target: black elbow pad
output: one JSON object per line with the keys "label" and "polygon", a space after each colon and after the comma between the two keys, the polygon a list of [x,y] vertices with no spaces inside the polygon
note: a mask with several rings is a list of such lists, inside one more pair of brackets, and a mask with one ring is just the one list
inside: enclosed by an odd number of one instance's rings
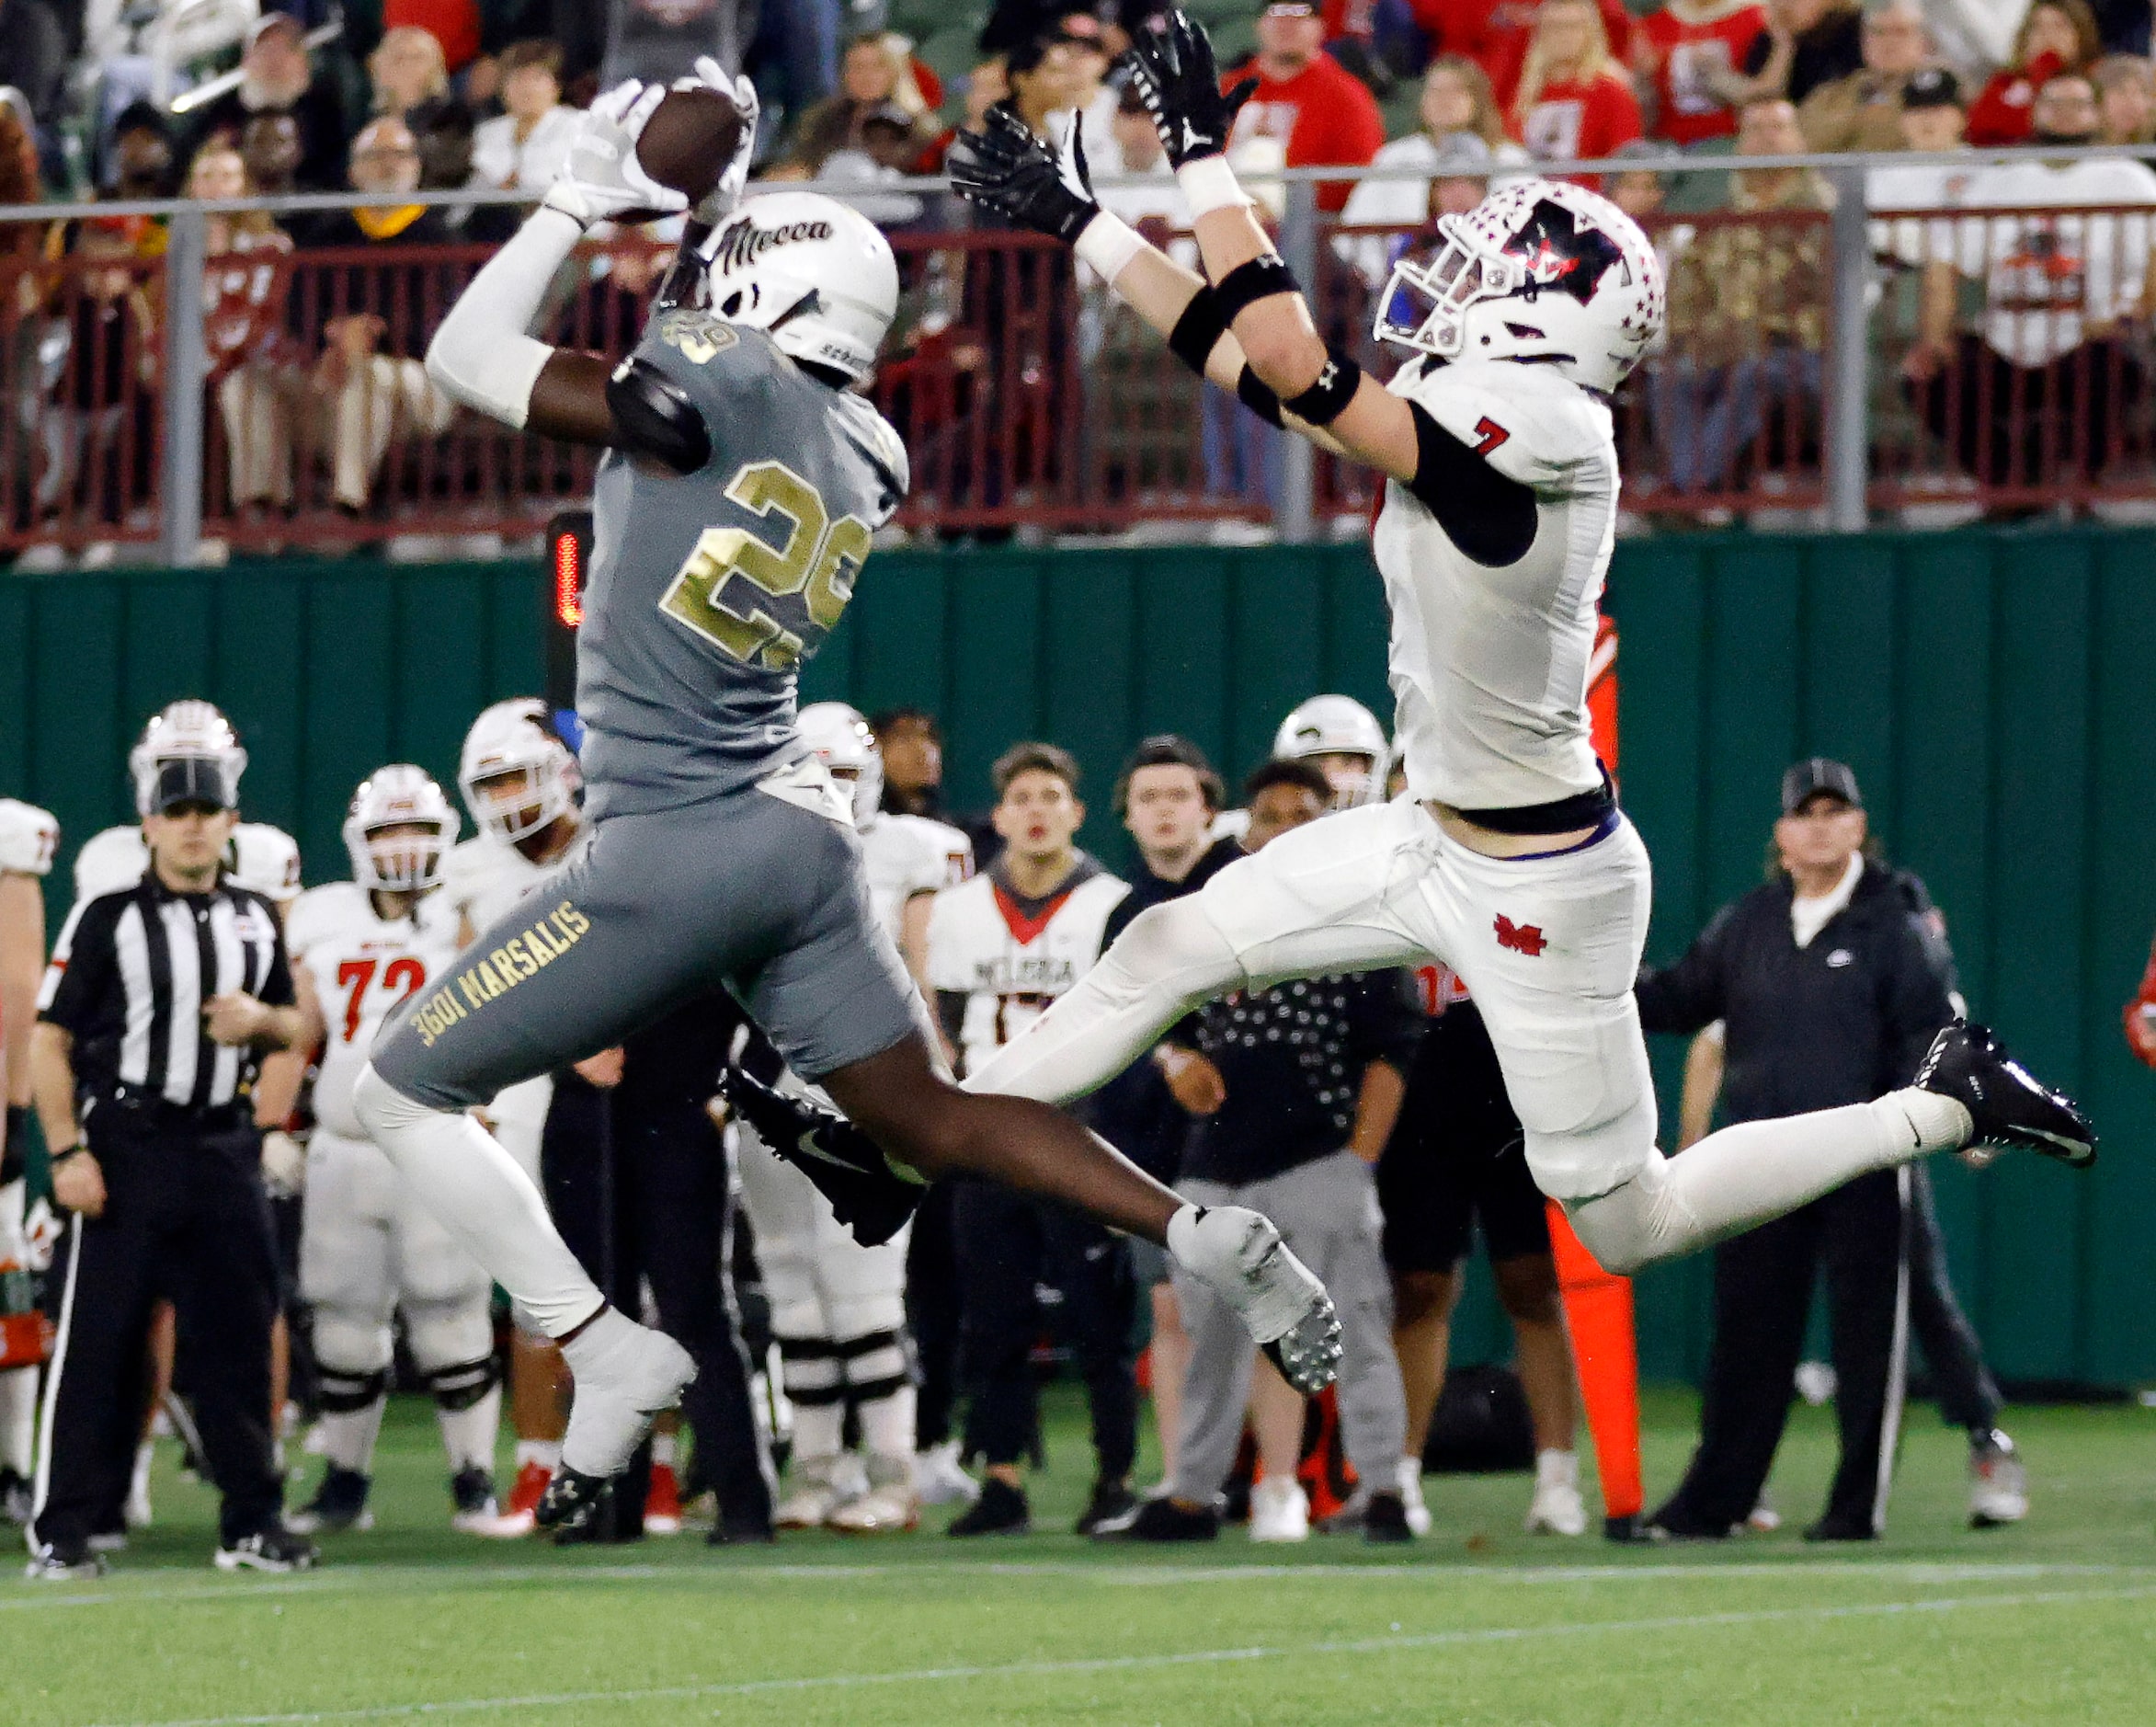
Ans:
{"label": "black elbow pad", "polygon": [[633,357],[612,372],[607,385],[608,404],[623,448],[634,455],[648,457],[684,475],[702,470],[713,452],[709,431],[702,414],[687,392],[661,371],[641,358]]}

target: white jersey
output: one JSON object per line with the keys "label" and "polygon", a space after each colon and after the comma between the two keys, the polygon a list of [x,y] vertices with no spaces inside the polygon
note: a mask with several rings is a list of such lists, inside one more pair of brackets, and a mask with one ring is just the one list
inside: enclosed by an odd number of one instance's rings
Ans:
{"label": "white jersey", "polygon": [[352,1092],[385,1018],[404,1001],[446,974],[457,953],[455,922],[438,892],[420,901],[414,916],[386,921],[377,914],[370,892],[353,882],[339,882],[308,890],[292,905],[286,937],[293,966],[304,966],[313,978],[327,1031],[314,1092],[314,1113],[322,1126],[339,1135],[359,1138],[365,1134],[352,1109]]}
{"label": "white jersey", "polygon": [[583,831],[562,855],[544,864],[534,863],[514,845],[487,831],[453,847],[446,863],[441,898],[450,911],[452,931],[460,915],[475,937],[496,921],[508,914],[540,882],[576,856],[586,841]]}
{"label": "white jersey", "polygon": [[61,834],[57,820],[47,811],[12,798],[0,798],[0,873],[11,873],[41,877],[50,872]]}
{"label": "white jersey", "polygon": [[962,830],[929,818],[882,812],[861,833],[865,872],[874,914],[895,943],[899,940],[905,907],[917,894],[936,892],[964,883],[973,873],[972,841]]}
{"label": "white jersey", "polygon": [[992,874],[979,875],[938,895],[930,915],[926,943],[929,985],[940,994],[961,993],[967,997],[958,1040],[964,1071],[976,1071],[1000,1046],[1015,1038],[1099,960],[1107,915],[1130,891],[1127,884],[1096,868],[1030,915]]}
{"label": "white jersey", "polygon": [[[289,906],[302,892],[301,855],[296,841],[286,832],[268,824],[239,823],[225,851],[225,875],[233,884],[261,894],[281,908]],[[149,865],[149,852],[139,826],[120,826],[104,829],[85,843],[73,865],[76,903],[136,886]]]}
{"label": "white jersey", "polygon": [[1586,699],[1601,593],[1614,543],[1618,471],[1609,407],[1549,368],[1503,360],[1405,366],[1388,388],[1422,406],[1438,424],[1535,494],[1538,530],[1527,554],[1514,564],[1496,569],[1477,563],[1456,546],[1430,509],[1397,481],[1388,482],[1372,543],[1390,610],[1389,681],[1397,701],[1397,740],[1413,797],[1472,810],[1531,806],[1592,791],[1602,781],[1591,738]]}

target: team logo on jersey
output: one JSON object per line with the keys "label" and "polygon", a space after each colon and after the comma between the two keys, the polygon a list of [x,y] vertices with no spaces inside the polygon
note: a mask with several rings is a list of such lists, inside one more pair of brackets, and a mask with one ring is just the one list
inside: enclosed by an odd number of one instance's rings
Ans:
{"label": "team logo on jersey", "polygon": [[1607,270],[1626,268],[1618,244],[1598,228],[1579,226],[1573,212],[1547,199],[1538,200],[1523,226],[1507,241],[1502,252],[1523,260],[1527,280],[1521,292],[1531,303],[1543,289],[1567,293],[1584,305],[1591,302]]}
{"label": "team logo on jersey", "polygon": [[1500,914],[1495,917],[1494,929],[1498,946],[1532,957],[1541,956],[1547,945],[1546,937],[1538,926],[1515,924],[1508,918]]}

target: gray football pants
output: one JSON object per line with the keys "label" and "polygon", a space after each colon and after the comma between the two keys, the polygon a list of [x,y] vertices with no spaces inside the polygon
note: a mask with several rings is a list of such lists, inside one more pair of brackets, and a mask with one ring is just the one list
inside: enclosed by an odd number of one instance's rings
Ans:
{"label": "gray football pants", "polygon": [[752,787],[679,810],[602,818],[584,853],[544,882],[465,950],[448,977],[405,1004],[384,1029],[371,1058],[378,1075],[403,1095],[439,1111],[483,1104],[504,1088],[612,1046],[679,1004],[728,984],[797,1072],[813,1080],[885,1050],[921,1025],[917,994],[892,942],[873,915],[853,829]]}
{"label": "gray football pants", "polygon": [[[1396,1484],[1407,1426],[1403,1390],[1393,1345],[1390,1285],[1381,1249],[1382,1224],[1373,1170],[1345,1149],[1261,1182],[1234,1185],[1193,1179],[1178,1184],[1183,1196],[1199,1206],[1238,1205],[1257,1209],[1273,1221],[1290,1246],[1328,1287],[1339,1310],[1344,1353],[1335,1385],[1345,1450],[1363,1483],[1389,1490]],[[1233,1310],[1178,1265],[1172,1278],[1192,1352],[1183,1388],[1177,1467],[1169,1490],[1177,1498],[1211,1505],[1227,1480],[1240,1441],[1256,1349]]]}

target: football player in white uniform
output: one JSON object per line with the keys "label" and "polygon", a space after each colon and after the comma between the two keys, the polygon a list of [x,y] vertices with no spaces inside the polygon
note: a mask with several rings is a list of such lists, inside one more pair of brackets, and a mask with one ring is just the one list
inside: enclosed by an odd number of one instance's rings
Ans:
{"label": "football player in white uniform", "polygon": [[1414,353],[1387,387],[1326,343],[1222,153],[1247,84],[1225,89],[1203,29],[1177,11],[1137,39],[1134,67],[1192,211],[1208,281],[1183,269],[1093,202],[1078,144],[1055,155],[1000,108],[952,152],[957,189],[1021,224],[1062,236],[1188,361],[1259,412],[1387,477],[1373,546],[1392,616],[1389,664],[1410,796],[1316,822],[1217,875],[1200,894],[1146,911],[1070,996],[968,1084],[1058,1101],[1087,1092],[1126,1065],[1196,1001],[1283,978],[1436,958],[1457,972],[1479,1004],[1525,1133],[1529,1168],[1605,1269],[1624,1274],[1751,1228],[1869,1171],[1979,1142],[2018,1145],[2085,1165],[2096,1149],[2087,1118],[2007,1058],[1990,1034],[1958,1021],[1941,1034],[1912,1084],[1867,1104],[1728,1128],[1669,1161],[1657,1150],[1655,1103],[1633,991],[1649,912],[1649,864],[1590,744],[1586,696],[1599,599],[1614,539],[1618,478],[1609,398],[1661,327],[1661,266],[1637,224],[1603,197],[1566,182],[1508,183],[1466,215],[1441,217],[1435,257],[1401,258],[1380,302],[1376,335]]}
{"label": "football player in white uniform", "polygon": [[[42,881],[51,867],[59,839],[59,825],[47,811],[10,798],[0,798],[0,1101],[6,1104],[5,1142],[0,1148],[0,1266],[40,1270],[39,1252],[50,1253],[51,1208],[40,1199],[39,1219],[27,1216],[25,1170],[31,1102],[29,1045],[44,958],[45,933]],[[28,1485],[32,1474],[38,1372],[35,1361],[0,1371],[0,1514],[27,1522]]]}
{"label": "football player in white uniform", "polygon": [[380,769],[357,789],[343,831],[353,878],[304,892],[290,912],[288,940],[294,966],[308,968],[326,1011],[326,1035],[314,1092],[314,1130],[307,1147],[304,1221],[300,1257],[300,1293],[311,1308],[323,1413],[319,1441],[327,1467],[312,1502],[289,1520],[302,1533],[368,1527],[371,1458],[384,1411],[393,1355],[392,1320],[401,1311],[413,1360],[433,1396],[452,1472],[453,1527],[484,1534],[496,1518],[491,1471],[501,1397],[494,1362],[489,1279],[424,1207],[361,1128],[352,1111],[351,1090],[389,1012],[447,971],[457,950],[454,927],[436,898],[460,818],[439,786],[420,767],[399,763]]}
{"label": "football player in white uniform", "polygon": [[[576,852],[587,841],[578,795],[582,783],[576,757],[556,730],[542,700],[527,696],[493,703],[475,719],[461,748],[459,789],[477,831],[450,852],[441,898],[459,947],[468,944]],[[557,1465],[571,1384],[558,1347],[519,1312],[511,1349],[510,1387],[517,1471],[500,1518],[482,1532],[511,1537],[530,1532],[538,1504]],[[483,1114],[490,1131],[536,1186],[541,1183],[540,1149],[553,1089],[551,1076],[541,1075],[500,1092]]]}
{"label": "football player in white uniform", "polygon": [[[914,1478],[916,1390],[904,1313],[907,1229],[872,1248],[858,1243],[806,1175],[771,1152],[745,1120],[737,1124],[742,1195],[754,1231],[793,1420],[792,1490],[775,1511],[780,1528],[827,1527],[856,1535],[909,1530],[917,1526],[919,1502]],[[826,702],[804,706],[798,715],[799,733],[850,801],[873,908],[918,979],[922,975],[928,921],[936,893],[970,875],[972,848],[964,833],[932,819],[883,812],[881,751],[862,715],[843,703]],[[856,1409],[865,1456],[842,1451],[842,1429],[849,1402]]]}
{"label": "football player in white uniform", "polygon": [[[175,756],[212,754],[227,761],[231,783],[236,786],[249,759],[228,718],[211,702],[183,697],[150,717],[127,761],[138,814],[146,815],[159,763]],[[303,1180],[303,1150],[285,1128],[304,1081],[308,1058],[303,1048],[273,1051],[263,1058],[254,1093],[257,1123],[264,1128],[263,1170],[273,1200],[290,1205]],[[234,884],[264,895],[286,915],[302,890],[302,856],[293,837],[270,824],[244,822],[235,826],[224,857],[224,873]],[[75,907],[133,886],[149,867],[148,849],[139,824],[110,827],[92,836],[78,852],[72,867]],[[153,1373],[148,1420],[168,1406],[175,1344],[170,1306],[162,1303],[151,1333]],[[148,1481],[154,1447],[146,1435],[137,1450],[124,1515],[128,1527],[144,1527],[153,1520]],[[290,1332],[280,1307],[272,1337],[273,1434],[283,1433],[290,1360]],[[302,1006],[313,1012],[311,979],[296,968],[292,978]],[[290,1252],[290,1232],[279,1227],[279,1255]]]}

